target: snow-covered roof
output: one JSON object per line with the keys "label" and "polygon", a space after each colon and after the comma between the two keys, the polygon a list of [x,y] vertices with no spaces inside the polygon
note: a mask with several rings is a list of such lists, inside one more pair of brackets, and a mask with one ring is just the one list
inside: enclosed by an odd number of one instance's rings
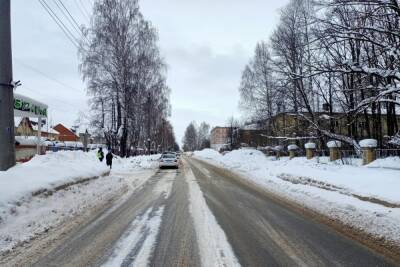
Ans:
{"label": "snow-covered roof", "polygon": [[308,143],[307,143],[304,145],[305,149],[316,149],[316,144],[311,142],[310,142]]}
{"label": "snow-covered roof", "polygon": [[330,140],[332,141],[327,142],[327,147],[330,148],[340,148],[342,145],[341,141],[334,140]]}
{"label": "snow-covered roof", "polygon": [[[21,145],[25,145],[30,146],[37,145],[38,143],[38,138],[35,136],[15,136],[15,141],[19,143]],[[42,137],[41,140],[41,144],[43,144],[45,140],[46,139]]]}
{"label": "snow-covered roof", "polygon": [[259,125],[256,123],[251,124],[245,125],[241,128],[244,130],[257,130],[259,129]]}
{"label": "snow-covered roof", "polygon": [[364,139],[359,142],[359,145],[363,148],[376,148],[378,144],[376,139]]}
{"label": "snow-covered roof", "polygon": [[18,127],[23,119],[23,117],[14,117],[14,126],[17,127]]}
{"label": "snow-covered roof", "polygon": [[297,146],[298,145],[292,144],[288,146],[288,150],[291,151],[292,150],[296,150],[300,148]]}

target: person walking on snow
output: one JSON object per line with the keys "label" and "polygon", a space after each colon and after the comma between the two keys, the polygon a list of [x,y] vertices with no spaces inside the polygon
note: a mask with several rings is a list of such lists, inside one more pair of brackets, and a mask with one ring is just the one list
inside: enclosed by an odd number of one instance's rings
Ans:
{"label": "person walking on snow", "polygon": [[101,147],[100,147],[97,153],[97,156],[101,163],[103,161],[104,157],[104,153]]}
{"label": "person walking on snow", "polygon": [[106,157],[106,162],[107,166],[110,166],[110,170],[112,168],[112,164],[113,156],[111,149],[109,149],[107,154]]}

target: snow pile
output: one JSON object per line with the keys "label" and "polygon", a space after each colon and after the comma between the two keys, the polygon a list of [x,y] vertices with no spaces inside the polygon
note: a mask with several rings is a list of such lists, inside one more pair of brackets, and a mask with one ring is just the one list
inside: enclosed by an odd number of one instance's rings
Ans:
{"label": "snow pile", "polygon": [[[19,145],[32,146],[36,146],[38,143],[38,137],[34,136],[15,136],[15,140]],[[41,141],[41,145],[44,141],[44,138],[42,137],[40,141]]]}
{"label": "snow pile", "polygon": [[327,142],[327,147],[330,148],[340,148],[342,145],[343,144],[339,141],[334,140]]}
{"label": "snow pile", "polygon": [[376,148],[377,146],[377,140],[373,139],[364,139],[359,142],[359,145],[363,148]]}
{"label": "snow pile", "polygon": [[235,150],[221,157],[214,158],[210,163],[216,163],[231,170],[235,170],[244,174],[244,178],[268,190],[284,196],[321,213],[370,232],[377,236],[383,236],[400,244],[400,195],[397,190],[400,186],[400,170],[379,168],[376,167],[399,165],[400,159],[395,157],[383,160],[378,160],[367,166],[358,166],[342,165],[335,162],[330,162],[325,158],[315,158],[311,160],[301,157],[290,160],[287,156],[277,160],[271,160],[258,150],[246,150]]}
{"label": "snow pile", "polygon": [[64,223],[73,220],[78,216],[89,213],[90,211],[111,201],[117,196],[122,195],[128,187],[127,182],[119,177],[115,176],[105,176],[87,183],[82,183],[71,186],[64,190],[55,191],[50,195],[41,195],[33,198],[28,202],[22,202],[10,208],[10,212],[3,211],[0,215],[0,253],[12,250],[16,246],[30,240],[43,233],[47,233],[51,228],[58,232],[58,227]]}
{"label": "snow pile", "polygon": [[158,159],[159,159],[161,155],[157,154],[158,155],[149,155],[151,156],[145,155],[127,158],[115,157],[113,160],[113,168],[112,173],[116,171],[120,172],[123,171],[131,171],[141,169],[150,169],[154,168],[158,166]]}
{"label": "snow pile", "polygon": [[194,154],[196,156],[208,159],[215,159],[222,156],[220,153],[215,150],[211,149],[206,149],[199,151],[195,151]]}
{"label": "snow pile", "polygon": [[367,197],[380,199],[400,204],[400,194],[398,194],[398,188],[400,188],[400,172],[396,170],[386,169],[368,168],[398,163],[398,158],[379,160],[374,164],[363,167],[336,164],[335,162],[329,162],[323,159],[320,161],[316,157],[312,160],[308,160],[304,157],[298,157],[291,160],[287,157],[284,157],[279,160],[271,160],[258,150],[244,149],[238,149],[220,157],[212,158],[217,161],[230,168],[235,168],[239,170],[259,175],[263,180],[267,177],[277,177],[283,174],[294,176],[306,177],[316,181],[327,183],[341,187],[353,193]]}
{"label": "snow pile", "polygon": [[307,143],[304,145],[305,149],[316,149],[316,144],[314,143]]}
{"label": "snow pile", "polygon": [[24,199],[29,199],[34,192],[45,189],[50,190],[65,183],[74,182],[80,179],[100,176],[106,174],[108,170],[104,163],[100,163],[96,157],[95,153],[85,153],[81,151],[62,151],[55,153],[49,153],[45,155],[36,155],[33,159],[26,163],[17,165],[7,171],[0,172],[0,215],[9,205]]}
{"label": "snow pile", "polygon": [[[158,155],[150,156],[143,156],[125,159],[116,158],[114,162],[115,167],[109,176],[102,176],[110,172],[104,161],[100,163],[96,156],[96,151],[86,153],[82,151],[61,151],[55,153],[51,153],[41,156],[35,156],[31,161],[16,166],[5,172],[0,172],[0,253],[11,250],[17,245],[29,240],[78,216],[87,213],[92,209],[102,206],[135,190],[142,185],[154,174]],[[89,180],[87,178],[98,178]]]}
{"label": "snow pile", "polygon": [[396,169],[400,170],[400,157],[390,157],[382,159],[377,159],[366,166],[373,168],[373,167],[378,168],[385,168]]}
{"label": "snow pile", "polygon": [[297,145],[293,144],[292,145],[288,145],[288,149],[289,151],[298,150],[299,148]]}

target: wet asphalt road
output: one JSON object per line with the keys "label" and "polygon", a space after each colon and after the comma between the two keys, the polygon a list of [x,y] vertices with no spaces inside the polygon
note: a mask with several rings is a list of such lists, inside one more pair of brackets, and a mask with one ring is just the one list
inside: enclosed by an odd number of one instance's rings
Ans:
{"label": "wet asphalt road", "polygon": [[242,266],[394,266],[382,257],[375,254],[363,246],[339,234],[326,226],[311,220],[298,213],[291,210],[266,194],[262,194],[241,183],[235,175],[227,171],[197,160],[189,160],[190,165],[203,192],[207,203],[225,233],[237,256]]}
{"label": "wet asphalt road", "polygon": [[[328,227],[307,218],[283,205],[272,198],[243,184],[230,172],[197,160],[189,158],[184,161],[185,167],[178,170],[163,170],[159,171],[131,195],[119,203],[101,212],[66,235],[57,246],[44,249],[34,262],[26,262],[19,266],[101,266],[112,254],[117,243],[129,229],[130,224],[150,208],[164,207],[162,221],[150,259],[149,265],[162,267],[177,266],[202,266],[193,221],[189,209],[188,185],[185,170],[191,169],[203,193],[207,203],[218,223],[224,231],[239,261],[242,266],[390,266],[394,265],[375,253],[355,242],[344,237]],[[124,261],[124,266],[130,266],[136,256],[133,252]],[[170,187],[168,195],[162,190]]]}

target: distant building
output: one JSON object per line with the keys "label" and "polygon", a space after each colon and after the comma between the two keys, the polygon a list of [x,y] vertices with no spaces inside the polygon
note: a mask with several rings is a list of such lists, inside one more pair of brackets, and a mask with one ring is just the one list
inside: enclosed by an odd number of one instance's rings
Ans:
{"label": "distant building", "polygon": [[214,127],[211,131],[210,140],[210,147],[215,150],[219,151],[223,149],[231,147],[230,146],[230,139],[231,127],[222,127],[216,126],[218,127]]}
{"label": "distant building", "polygon": [[[15,118],[15,132],[16,136],[37,136],[38,128],[38,122],[32,121],[29,118],[25,117],[23,118]],[[51,128],[47,129],[45,128],[47,127],[42,127],[41,132],[41,136],[50,140],[55,141],[59,140],[59,132]]]}
{"label": "distant building", "polygon": [[79,136],[77,136],[74,132],[63,125],[62,124],[58,124],[52,128],[58,132],[59,132],[59,141],[63,142],[68,141],[76,142],[79,141]]}

